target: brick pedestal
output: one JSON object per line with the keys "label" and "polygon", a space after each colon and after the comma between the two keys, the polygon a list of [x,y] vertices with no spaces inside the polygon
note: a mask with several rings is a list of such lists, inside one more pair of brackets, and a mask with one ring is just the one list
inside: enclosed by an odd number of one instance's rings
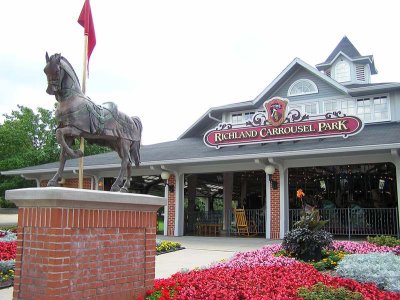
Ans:
{"label": "brick pedestal", "polygon": [[13,201],[19,207],[17,251],[14,291],[13,299],[135,299],[139,296],[144,296],[146,290],[152,288],[155,274],[156,211],[165,204],[166,199],[147,195],[126,194],[66,188],[34,188],[6,191],[6,199]]}

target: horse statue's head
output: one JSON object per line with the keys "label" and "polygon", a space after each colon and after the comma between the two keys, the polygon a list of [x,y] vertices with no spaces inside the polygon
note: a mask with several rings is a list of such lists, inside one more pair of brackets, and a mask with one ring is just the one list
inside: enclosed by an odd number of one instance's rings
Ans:
{"label": "horse statue's head", "polygon": [[46,91],[49,95],[55,95],[58,101],[62,100],[63,96],[66,96],[70,94],[70,91],[81,92],[79,80],[74,70],[68,61],[62,56],[58,53],[53,55],[49,57],[48,53],[46,51],[46,65],[44,69],[44,73],[46,74],[48,85]]}

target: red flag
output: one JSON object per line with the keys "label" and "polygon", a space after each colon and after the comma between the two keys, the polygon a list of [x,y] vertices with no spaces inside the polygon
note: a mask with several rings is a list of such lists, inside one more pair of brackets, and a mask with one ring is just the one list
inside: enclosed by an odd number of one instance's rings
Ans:
{"label": "red flag", "polygon": [[90,4],[89,0],[85,0],[85,2],[79,17],[78,19],[78,23],[82,26],[84,27],[84,34],[88,36],[88,51],[87,55],[88,61],[89,62],[90,57],[93,50],[96,44],[96,39],[94,25],[91,10]]}

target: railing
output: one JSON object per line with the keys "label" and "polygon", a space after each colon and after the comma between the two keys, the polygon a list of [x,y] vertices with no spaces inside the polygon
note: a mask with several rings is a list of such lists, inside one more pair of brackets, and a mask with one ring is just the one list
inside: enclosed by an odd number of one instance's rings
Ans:
{"label": "railing", "polygon": [[[262,209],[245,209],[245,213],[248,225],[249,225],[249,234],[252,235],[256,234],[265,236],[265,211]],[[234,212],[233,210],[229,210],[229,215],[228,213],[229,218],[228,222],[229,226],[227,232],[228,235],[236,235],[237,233],[236,222]]]}
{"label": "railing", "polygon": [[[399,235],[398,212],[398,208],[340,208],[336,209],[318,209],[322,220],[326,220],[330,221],[324,226],[325,230],[335,235],[345,235],[349,237],[359,235],[386,235],[397,236]],[[289,229],[293,229],[293,224],[300,219],[302,209],[289,209]]]}
{"label": "railing", "polygon": [[[223,211],[200,211],[198,212],[194,212],[186,215],[185,222],[185,234],[202,234],[199,227],[200,225],[209,224],[220,224],[222,229],[223,221]],[[247,221],[249,225],[249,233],[254,234],[265,235],[265,215],[264,210],[260,209],[246,209],[245,212]],[[233,210],[229,210],[227,224],[228,224],[226,232],[227,235],[236,235],[237,230],[235,218]]]}
{"label": "railing", "polygon": [[221,224],[221,228],[222,227],[223,221],[223,212],[221,211],[197,211],[186,215],[188,216],[185,219],[185,234],[198,234],[199,230],[198,226],[201,224]]}

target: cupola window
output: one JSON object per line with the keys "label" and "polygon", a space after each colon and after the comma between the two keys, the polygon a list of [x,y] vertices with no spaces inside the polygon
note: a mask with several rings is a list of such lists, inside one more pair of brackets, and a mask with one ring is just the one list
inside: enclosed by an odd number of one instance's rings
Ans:
{"label": "cupola window", "polygon": [[351,80],[350,71],[350,66],[348,62],[341,60],[343,61],[338,62],[335,68],[335,77],[336,81],[341,82],[346,82]]}

